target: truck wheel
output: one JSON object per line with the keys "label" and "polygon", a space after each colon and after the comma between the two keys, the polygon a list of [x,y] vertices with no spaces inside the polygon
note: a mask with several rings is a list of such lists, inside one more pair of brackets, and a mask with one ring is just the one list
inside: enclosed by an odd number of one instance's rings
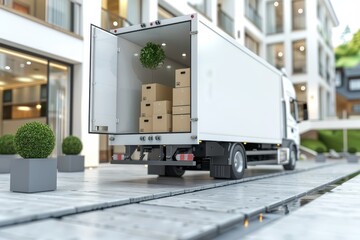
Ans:
{"label": "truck wheel", "polygon": [[236,144],[233,149],[230,156],[231,160],[231,170],[230,175],[231,173],[231,179],[241,179],[243,176],[245,171],[246,159],[245,152],[242,146]]}
{"label": "truck wheel", "polygon": [[185,171],[182,167],[174,166],[166,166],[165,169],[165,176],[174,177],[180,177],[184,175]]}
{"label": "truck wheel", "polygon": [[283,165],[283,168],[286,170],[294,170],[296,166],[297,156],[296,150],[295,147],[291,147],[290,153],[290,157],[289,162],[288,164]]}

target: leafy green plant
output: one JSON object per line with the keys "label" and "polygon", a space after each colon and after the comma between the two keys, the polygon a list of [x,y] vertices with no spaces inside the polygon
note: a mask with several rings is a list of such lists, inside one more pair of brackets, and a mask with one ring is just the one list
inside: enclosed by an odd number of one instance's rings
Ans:
{"label": "leafy green plant", "polygon": [[153,42],[149,42],[141,49],[140,56],[140,61],[143,67],[151,69],[156,69],[159,65],[163,63],[165,59],[165,53],[161,46],[162,45],[151,43]]}
{"label": "leafy green plant", "polygon": [[317,147],[315,151],[319,154],[323,154],[325,151],[326,150],[322,147]]}
{"label": "leafy green plant", "polygon": [[14,141],[16,150],[21,157],[26,158],[46,158],[50,155],[54,148],[55,144],[55,139],[54,135],[52,131],[48,125],[37,122],[30,122],[23,125],[17,130]]}
{"label": "leafy green plant", "polygon": [[80,154],[81,151],[83,147],[82,143],[80,139],[74,136],[67,136],[63,141],[62,146],[62,150],[65,155],[76,155]]}
{"label": "leafy green plant", "polygon": [[15,154],[16,154],[16,151],[14,141],[14,135],[8,134],[1,136],[0,139],[0,154],[8,155]]}
{"label": "leafy green plant", "polygon": [[352,154],[356,154],[357,153],[357,149],[354,147],[349,147],[348,149],[348,153]]}

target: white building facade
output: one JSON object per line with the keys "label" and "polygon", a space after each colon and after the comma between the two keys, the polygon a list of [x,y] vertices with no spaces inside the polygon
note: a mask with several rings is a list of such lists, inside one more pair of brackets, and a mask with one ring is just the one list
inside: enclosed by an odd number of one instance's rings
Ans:
{"label": "white building facade", "polygon": [[339,23],[329,0],[179,0],[93,0],[89,1],[75,0],[0,0],[0,108],[0,135],[15,132],[17,127],[25,122],[34,120],[48,123],[55,133],[57,141],[54,155],[61,154],[61,140],[71,134],[81,138],[84,145],[83,152],[87,166],[96,166],[100,159],[106,161],[110,159],[113,149],[107,145],[106,136],[88,134],[88,124],[90,23],[108,29],[198,12],[245,46],[277,67],[285,69],[295,86],[300,101],[307,103],[309,119],[323,119],[335,115],[335,66],[331,43],[331,28]]}

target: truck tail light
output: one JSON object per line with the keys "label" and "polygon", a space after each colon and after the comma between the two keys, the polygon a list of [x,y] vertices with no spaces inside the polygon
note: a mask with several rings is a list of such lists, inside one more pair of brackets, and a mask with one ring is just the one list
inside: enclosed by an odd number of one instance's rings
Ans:
{"label": "truck tail light", "polygon": [[176,156],[176,160],[181,161],[193,161],[194,159],[194,155],[192,154],[177,154]]}
{"label": "truck tail light", "polygon": [[113,154],[112,158],[114,159],[112,160],[125,160],[125,154]]}

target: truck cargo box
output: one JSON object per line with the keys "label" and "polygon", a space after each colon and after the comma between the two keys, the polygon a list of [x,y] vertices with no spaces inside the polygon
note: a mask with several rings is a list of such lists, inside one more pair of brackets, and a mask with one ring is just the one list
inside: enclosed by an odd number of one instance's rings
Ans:
{"label": "truck cargo box", "polygon": [[[282,99],[282,76],[280,72],[258,57],[207,21],[199,18],[196,14],[118,29],[109,32],[94,26],[91,27],[91,56],[89,132],[110,134],[110,145],[142,145],[197,144],[201,141],[266,143],[280,143],[284,137],[284,123]],[[189,119],[189,128],[183,126],[179,132],[140,132],[139,120],[141,116],[142,85],[155,83],[164,85],[175,90],[182,87],[190,89],[189,103],[182,99],[184,109],[190,109],[188,117],[180,119]],[[140,50],[149,42],[162,45],[166,55],[164,63],[154,70],[145,69],[139,61]],[[181,81],[176,82],[176,72],[180,69],[187,69]],[[180,118],[176,116],[175,121],[179,125]],[[190,79],[185,79],[187,73]],[[176,99],[171,99],[176,103]]]}

